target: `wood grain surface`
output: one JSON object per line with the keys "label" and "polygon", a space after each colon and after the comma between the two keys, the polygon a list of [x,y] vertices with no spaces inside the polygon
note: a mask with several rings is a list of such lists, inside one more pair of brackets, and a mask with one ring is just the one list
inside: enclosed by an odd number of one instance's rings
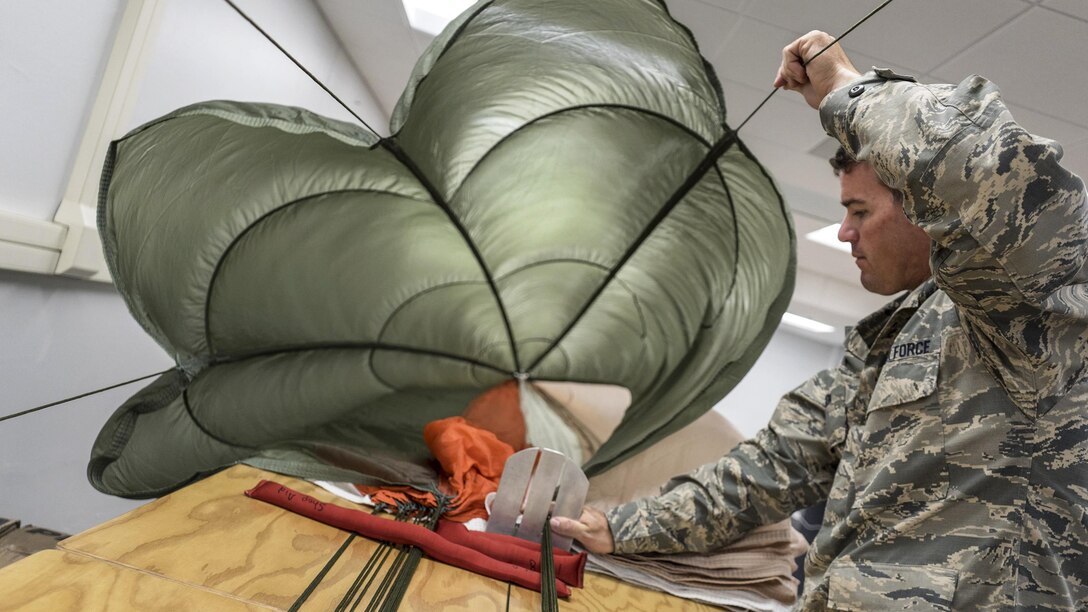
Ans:
{"label": "wood grain surface", "polygon": [[[242,495],[262,479],[274,480],[317,499],[347,506],[352,505],[309,483],[243,466],[235,466],[62,542],[62,550],[196,587],[206,592],[258,605],[260,609],[288,610],[347,537],[346,533]],[[404,610],[506,610],[509,592],[509,610],[540,610],[540,594],[423,558],[400,608]],[[661,610],[712,610],[710,607],[627,584],[605,576],[587,573],[584,589],[575,589],[571,599],[561,601],[561,609],[596,611]],[[334,609],[380,543],[357,537],[302,607],[304,611]],[[61,607],[52,610],[78,609]]]}
{"label": "wood grain surface", "polygon": [[41,551],[0,571],[0,611],[54,612],[63,611],[102,612],[201,610],[232,612],[268,610],[266,606],[237,600],[167,579],[87,557],[55,550]]}

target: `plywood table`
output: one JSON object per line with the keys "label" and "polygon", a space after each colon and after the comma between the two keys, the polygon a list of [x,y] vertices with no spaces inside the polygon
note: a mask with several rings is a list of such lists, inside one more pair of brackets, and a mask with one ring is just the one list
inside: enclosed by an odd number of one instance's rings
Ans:
{"label": "plywood table", "polygon": [[[242,495],[262,479],[271,479],[323,501],[349,505],[310,483],[237,465],[62,542],[59,550],[41,552],[0,571],[0,610],[110,610],[288,610],[345,540],[347,533]],[[526,610],[540,610],[540,594],[423,558],[400,607],[404,610],[506,610]],[[584,589],[573,589],[572,598],[559,602],[563,610],[611,611],[646,610],[711,610],[706,606],[627,584],[605,576],[587,573]],[[379,544],[359,537],[354,540],[300,609],[305,611],[334,610]]]}

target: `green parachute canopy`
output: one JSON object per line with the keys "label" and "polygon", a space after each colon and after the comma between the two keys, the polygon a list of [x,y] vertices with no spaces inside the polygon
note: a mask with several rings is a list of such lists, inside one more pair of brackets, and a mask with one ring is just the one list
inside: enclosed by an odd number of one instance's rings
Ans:
{"label": "green parachute canopy", "polygon": [[106,424],[93,449],[88,475],[99,490],[125,496],[156,496],[221,467],[243,462],[302,477],[419,483],[431,476],[412,467],[428,454],[421,435],[426,422],[460,413],[479,392],[513,378],[620,385],[631,392],[632,402],[614,433],[583,466],[590,475],[606,470],[705,413],[738,382],[767,343],[793,291],[794,241],[790,219],[769,176],[738,139],[714,159],[710,147],[729,133],[719,84],[686,30],[655,0],[496,0],[480,2],[448,27],[421,57],[391,120],[392,136],[380,140],[362,128],[285,106],[218,101],[191,105],[141,127],[111,145],[104,173],[98,221],[113,279],[137,320],[177,361],[178,367],[131,398]]}

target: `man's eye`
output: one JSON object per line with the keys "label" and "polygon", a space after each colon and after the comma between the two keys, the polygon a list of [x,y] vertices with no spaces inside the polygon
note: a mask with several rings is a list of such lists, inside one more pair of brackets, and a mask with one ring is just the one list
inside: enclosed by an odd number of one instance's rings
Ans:
{"label": "man's eye", "polygon": [[863,218],[867,213],[867,211],[863,210],[856,210],[852,212],[852,216],[859,219]]}

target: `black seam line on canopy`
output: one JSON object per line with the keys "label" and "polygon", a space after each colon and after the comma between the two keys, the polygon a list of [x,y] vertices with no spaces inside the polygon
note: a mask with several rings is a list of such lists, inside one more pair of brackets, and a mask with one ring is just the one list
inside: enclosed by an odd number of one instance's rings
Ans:
{"label": "black seam line on canopy", "polygon": [[[331,96],[365,127],[381,138],[377,144],[388,151],[407,169],[411,172],[428,192],[435,204],[441,208],[461,235],[476,259],[486,279],[497,304],[508,338],[516,371],[522,371],[513,332],[505,306],[496,288],[489,269],[471,236],[445,200],[415,162],[389,137],[383,137],[360,117],[257,24],[230,0],[223,0],[229,5],[300,69]],[[489,3],[482,6],[468,19],[459,28],[450,39],[446,46],[435,61],[439,59],[460,35],[464,29]]]}
{"label": "black seam line on canopy", "polygon": [[[521,271],[535,267],[556,263],[569,263],[580,264],[595,268],[607,272],[610,268],[603,264],[589,261],[570,258],[555,258],[531,262],[510,271],[497,279],[500,281]],[[647,326],[645,315],[640,301],[637,294],[632,290],[627,282],[617,278],[613,280],[623,287],[631,296],[639,317],[641,329],[640,337],[645,339]],[[527,338],[522,341],[539,339],[547,341],[547,338]]]}
{"label": "black seam line on canopy", "polygon": [[154,497],[161,497],[180,489],[234,464],[234,462],[219,467],[204,471],[199,471],[175,484],[163,488],[136,490],[126,492],[106,491],[103,479],[105,470],[120,457],[96,458],[88,466],[88,479],[96,489],[112,496],[128,499],[146,499]]}
{"label": "black seam line on canopy", "polygon": [[217,259],[215,267],[208,281],[204,307],[204,327],[205,341],[209,355],[215,358],[215,350],[211,332],[210,313],[212,298],[220,272],[225,261],[238,243],[251,231],[255,229],[270,217],[281,211],[293,206],[329,196],[362,193],[367,193],[387,195],[425,204],[430,203],[426,200],[386,190],[359,188],[361,189],[344,189],[311,194],[286,202],[267,211],[253,221],[233,238]]}
{"label": "black seam line on canopy", "polygon": [[[605,265],[589,261],[570,258],[554,258],[545,260],[535,261],[513,269],[496,278],[497,283],[521,271],[535,267],[556,263],[569,263],[585,265],[607,272],[609,268]],[[378,335],[379,339],[383,337],[388,326],[400,311],[416,299],[437,290],[454,286],[480,284],[480,281],[460,281],[434,286],[415,294],[397,306],[387,318]],[[615,279],[631,296],[638,314],[641,328],[639,337],[646,338],[646,320],[645,313],[638,296],[625,281]],[[517,374],[483,362],[474,362],[474,364],[507,374]],[[534,340],[548,341],[548,338],[521,338],[522,343]],[[472,359],[465,356],[465,360]],[[375,373],[375,377],[382,378]],[[371,369],[373,373],[373,363]]]}
{"label": "black seam line on canopy", "polygon": [[460,195],[460,191],[475,171],[489,156],[500,148],[505,142],[524,130],[543,120],[549,119],[566,113],[590,109],[614,109],[629,110],[641,115],[657,118],[678,128],[702,144],[709,147],[711,142],[689,127],[676,119],[657,111],[642,108],[625,104],[611,103],[591,103],[564,107],[535,117],[519,126],[491,145],[486,153],[478,159],[463,177],[457,191],[451,195],[451,200],[455,199]]}
{"label": "black seam line on canopy", "polygon": [[388,351],[405,353],[452,360],[461,362],[495,371],[504,375],[511,375],[508,370],[469,357],[427,349],[370,342],[329,342],[323,343],[288,345],[264,350],[221,357],[210,363],[211,366],[227,365],[248,360],[274,356],[285,353],[294,353],[312,351],[352,350]]}
{"label": "black seam line on canopy", "polygon": [[[389,327],[398,316],[402,310],[412,304],[418,299],[426,296],[436,291],[461,286],[476,286],[485,284],[483,280],[459,280],[433,285],[414,293],[399,304],[386,316],[383,324],[376,337],[376,342],[383,343],[383,340]],[[507,374],[514,374],[509,369],[503,369]],[[493,369],[499,369],[497,365]]]}
{"label": "black seam line on canopy", "polygon": [[182,391],[182,402],[186,412],[196,427],[206,435],[216,441],[228,446],[254,451],[259,450],[259,447],[233,442],[230,441],[210,431],[195,415],[189,399],[189,388]]}
{"label": "black seam line on canopy", "polygon": [[390,139],[382,139],[382,146],[392,153],[397,160],[415,176],[428,192],[435,204],[442,210],[458,232],[478,263],[496,303],[505,328],[516,372],[522,371],[511,323],[504,303],[500,295],[491,272],[479,249],[468,230],[454,212],[446,200],[416,164],[400,147],[396,142]]}
{"label": "black seam line on canopy", "polygon": [[[738,141],[738,147],[751,162],[755,164],[766,178],[779,199],[781,215],[788,220],[789,217],[785,206],[785,202],[766,169],[755,157],[742,141]],[[676,415],[660,427],[641,438],[636,445],[643,443],[662,428],[667,427],[680,416]],[[733,366],[738,360],[734,360],[724,364],[710,380],[715,382],[725,370]],[[577,382],[595,384],[615,384],[608,381],[578,380],[562,380],[557,382]],[[712,386],[714,382],[709,382],[695,396],[700,396]],[[540,382],[548,379],[535,378]],[[787,289],[783,288],[779,296]]]}
{"label": "black seam line on canopy", "polygon": [[[698,330],[709,330],[714,328],[721,315],[725,310],[734,291],[739,273],[740,247],[740,234],[737,222],[736,210],[731,190],[728,181],[724,180],[724,175],[719,167],[716,167],[722,183],[728,203],[734,230],[733,235],[733,273],[730,278],[730,285],[722,297],[720,305],[716,312],[712,315],[709,322],[703,322],[698,326]],[[776,189],[776,194],[781,204],[782,198]],[[620,282],[617,276],[616,281]]]}
{"label": "black seam line on canopy", "polygon": [[[724,98],[718,77],[713,71],[711,66],[702,55],[691,31],[672,16],[663,0],[654,1],[663,8],[665,13],[672,21],[676,25],[680,26],[688,36],[693,48],[702,60],[703,66],[707,73],[708,78],[716,95],[716,101],[719,105],[719,109],[725,109]],[[475,12],[462,23],[455,33],[451,35],[446,45],[432,63],[432,66],[438,62],[461,36],[464,30],[483,12],[494,4],[494,0],[480,4]],[[430,75],[432,71],[428,71],[413,87],[413,102],[414,94]],[[723,121],[725,115],[719,114],[719,122]]]}
{"label": "black seam line on canopy", "polygon": [[[734,229],[733,236],[734,255],[733,260],[733,273],[730,280],[730,285],[722,299],[722,310],[734,291],[739,270],[740,248],[739,250],[740,236],[740,232],[738,224],[735,204],[729,184],[719,166],[715,163],[715,168],[717,171],[726,195]],[[780,207],[783,206],[781,194],[775,190],[776,195],[780,203]],[[773,185],[773,181],[767,176],[767,180]],[[783,217],[786,213],[783,209]]]}
{"label": "black seam line on canopy", "polygon": [[[713,376],[709,378],[709,382],[702,387],[693,397],[700,397],[708,391],[720,378],[728,368],[732,367],[744,358],[740,358],[723,364]],[[629,448],[637,448],[648,440],[658,432],[665,428],[667,428],[681,418],[682,414],[678,413],[671,417],[657,428],[643,436],[633,445]],[[633,456],[630,450],[618,454],[614,453],[610,461],[621,456]],[[777,299],[783,295],[787,288],[783,288],[779,293]],[[687,424],[693,422],[692,418]]]}
{"label": "black seam line on canopy", "polygon": [[[459,281],[433,286],[414,294],[400,304],[390,313],[378,334],[379,342],[393,320],[401,310],[417,299],[434,291],[460,285],[481,284],[481,281]],[[585,265],[607,271],[607,266],[594,262],[569,258],[555,258],[532,262],[511,270],[496,278],[496,283],[523,270],[542,265],[565,262]],[[640,336],[644,338],[646,334],[646,320],[644,311],[637,295],[626,282],[617,279],[616,282],[624,288],[631,296],[638,314],[641,327]],[[472,360],[473,364],[506,374],[516,375],[516,372],[510,372],[499,367],[479,361]],[[372,352],[369,362],[370,369],[374,376],[390,387],[396,387],[388,384],[374,369]],[[548,338],[521,338],[522,343],[534,340],[548,341]],[[451,354],[444,354],[452,358],[459,358]],[[470,360],[473,358],[463,357],[462,360]]]}
{"label": "black seam line on canopy", "polygon": [[[694,186],[700,182],[711,167],[717,167],[717,160],[737,140],[735,131],[727,129],[726,133],[703,158],[696,167],[666,201],[613,267],[609,275],[584,304],[580,310],[551,344],[526,370],[531,373],[546,357],[549,352],[561,343],[605,290],[611,281],[634,255],[649,237],[665,219],[683,200]],[[734,277],[735,275],[737,262],[734,262]],[[719,177],[724,181],[719,169]],[[735,233],[739,229],[734,227]]]}
{"label": "black seam line on canopy", "polygon": [[766,179],[778,198],[780,209],[780,213],[787,221],[791,218],[786,208],[785,200],[779,190],[766,168],[754,155],[743,141],[739,141],[738,146],[739,148],[751,162],[755,164]]}

